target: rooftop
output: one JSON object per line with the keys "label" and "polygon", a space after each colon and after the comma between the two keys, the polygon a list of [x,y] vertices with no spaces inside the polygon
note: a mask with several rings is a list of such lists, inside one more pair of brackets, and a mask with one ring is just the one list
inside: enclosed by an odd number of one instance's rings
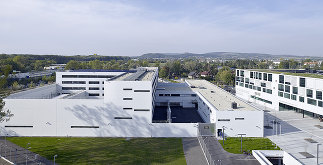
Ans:
{"label": "rooftop", "polygon": [[[222,111],[229,110],[242,111],[249,110],[247,111],[254,110],[259,110],[247,103],[241,100],[230,93],[205,80],[186,80],[186,82],[190,85],[192,90],[195,92],[199,93],[207,100],[218,110]],[[232,102],[236,102],[237,104],[237,109],[232,109],[231,104],[232,106]]]}
{"label": "rooftop", "polygon": [[148,68],[139,68],[134,72],[128,72],[115,77],[109,80],[112,81],[151,81],[153,77],[153,76],[156,72],[157,68],[150,68],[146,67]]}
{"label": "rooftop", "polygon": [[289,75],[296,76],[306,77],[317,78],[323,79],[323,72],[321,71],[314,70],[296,69],[248,69],[246,70],[254,71],[263,72],[279,74]]}
{"label": "rooftop", "polygon": [[156,89],[157,91],[174,93],[174,91],[177,91],[183,93],[194,93],[187,83],[161,83],[159,82]]}

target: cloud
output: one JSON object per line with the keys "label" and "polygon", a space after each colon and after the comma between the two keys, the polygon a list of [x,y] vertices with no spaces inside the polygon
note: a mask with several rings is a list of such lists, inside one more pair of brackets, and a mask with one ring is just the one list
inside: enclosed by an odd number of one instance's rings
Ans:
{"label": "cloud", "polygon": [[1,0],[0,5],[0,18],[1,22],[0,31],[0,53],[62,54],[67,55],[81,54],[128,55],[132,56],[150,52],[193,52],[200,53],[216,51],[255,52],[281,54],[312,55],[323,55],[321,45],[323,36],[322,31],[323,23],[319,5],[307,5],[305,10],[303,3],[289,4],[292,8],[285,4],[277,7],[264,4],[245,4],[223,3],[219,1],[159,1],[155,3],[147,1],[69,0],[65,1],[61,0]]}

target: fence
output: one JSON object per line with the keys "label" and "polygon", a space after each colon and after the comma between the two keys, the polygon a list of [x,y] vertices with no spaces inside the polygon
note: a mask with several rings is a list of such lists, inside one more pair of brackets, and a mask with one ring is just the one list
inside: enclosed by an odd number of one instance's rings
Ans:
{"label": "fence", "polygon": [[31,165],[52,164],[54,163],[28,150],[11,143],[6,141],[2,139],[0,142],[0,155],[5,158],[11,162],[15,164],[29,164]]}

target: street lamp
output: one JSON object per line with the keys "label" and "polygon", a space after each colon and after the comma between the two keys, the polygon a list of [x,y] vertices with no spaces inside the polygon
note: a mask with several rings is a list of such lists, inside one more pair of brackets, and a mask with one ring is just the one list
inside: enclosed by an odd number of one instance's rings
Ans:
{"label": "street lamp", "polygon": [[57,156],[58,155],[54,155],[54,165],[55,165],[55,159]]}
{"label": "street lamp", "polygon": [[223,127],[223,135],[222,133],[223,139],[223,148],[224,146],[224,139],[225,141],[224,137],[224,133],[225,127],[223,125],[222,129]]}
{"label": "street lamp", "polygon": [[29,143],[27,143],[26,146],[25,154],[26,156],[26,165],[27,165],[28,158],[27,151],[27,150],[31,148],[32,147],[27,147],[31,144]]}
{"label": "street lamp", "polygon": [[239,134],[237,135],[241,136],[241,154],[242,152],[242,136],[247,134]]}
{"label": "street lamp", "polygon": [[319,145],[320,145],[322,144],[317,144],[317,164],[319,165]]}

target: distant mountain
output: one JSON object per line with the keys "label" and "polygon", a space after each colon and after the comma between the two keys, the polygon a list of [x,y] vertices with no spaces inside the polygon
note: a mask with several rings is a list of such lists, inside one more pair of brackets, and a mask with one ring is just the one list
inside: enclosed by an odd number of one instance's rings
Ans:
{"label": "distant mountain", "polygon": [[228,59],[277,59],[282,58],[287,59],[291,58],[300,59],[305,58],[309,58],[309,56],[305,56],[287,55],[276,55],[257,53],[246,53],[226,52],[211,52],[209,53],[200,54],[190,53],[150,53],[144,54],[138,57],[138,58],[143,59],[149,59],[153,58],[164,59],[172,59],[191,58],[209,58]]}

